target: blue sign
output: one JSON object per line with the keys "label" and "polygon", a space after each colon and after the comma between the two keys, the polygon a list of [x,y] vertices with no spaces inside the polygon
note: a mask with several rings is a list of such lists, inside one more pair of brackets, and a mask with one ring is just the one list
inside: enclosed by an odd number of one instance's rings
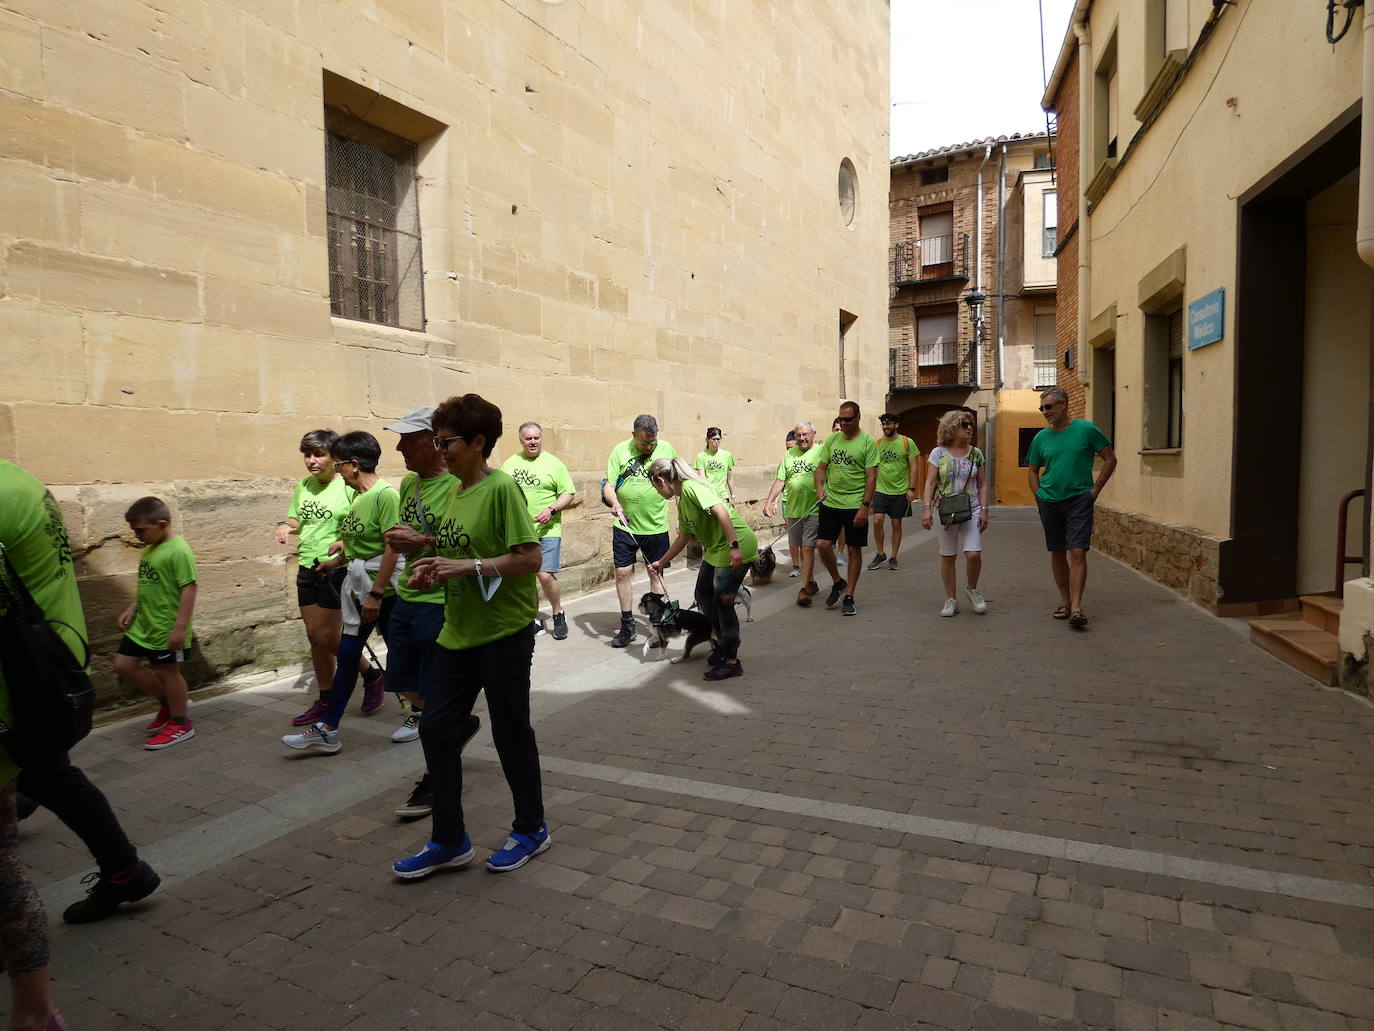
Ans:
{"label": "blue sign", "polygon": [[1224,288],[1220,288],[1190,303],[1188,307],[1188,349],[1193,350],[1220,341],[1224,337],[1225,293]]}

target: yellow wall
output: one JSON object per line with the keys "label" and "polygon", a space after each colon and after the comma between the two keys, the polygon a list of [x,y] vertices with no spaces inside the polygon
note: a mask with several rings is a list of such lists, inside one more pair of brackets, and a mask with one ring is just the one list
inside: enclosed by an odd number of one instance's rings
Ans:
{"label": "yellow wall", "polygon": [[1004,505],[1035,505],[1035,499],[1029,487],[1026,469],[1018,466],[1018,435],[1021,428],[1042,428],[1045,424],[1044,417],[1038,412],[1039,391],[1008,389],[999,392],[998,399],[996,476],[995,476],[997,503]]}

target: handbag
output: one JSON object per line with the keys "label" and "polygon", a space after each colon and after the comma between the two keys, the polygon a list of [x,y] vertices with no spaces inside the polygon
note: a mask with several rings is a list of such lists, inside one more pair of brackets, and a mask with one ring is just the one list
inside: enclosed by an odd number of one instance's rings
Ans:
{"label": "handbag", "polygon": [[972,498],[966,491],[975,469],[972,450],[969,451],[969,470],[962,488],[956,493],[947,497],[941,497],[938,504],[938,514],[941,525],[947,528],[968,522],[972,519]]}
{"label": "handbag", "polygon": [[[0,721],[0,745],[18,767],[32,766],[69,750],[91,731],[95,692],[88,673],[90,651],[88,643],[69,624],[48,618],[19,577],[2,544],[3,577],[0,581],[0,660],[11,709],[11,722]],[[79,658],[56,631],[55,626],[65,626],[79,640],[83,654]]]}

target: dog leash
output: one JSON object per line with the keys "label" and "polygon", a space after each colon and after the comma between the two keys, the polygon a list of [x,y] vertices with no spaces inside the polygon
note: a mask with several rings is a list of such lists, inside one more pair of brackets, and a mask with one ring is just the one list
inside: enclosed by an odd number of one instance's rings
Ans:
{"label": "dog leash", "polygon": [[[779,536],[763,548],[760,548],[760,552],[770,550],[790,533],[790,526],[782,532]],[[805,513],[799,517],[794,517],[798,520],[805,519],[816,513],[819,509],[821,503],[818,499],[813,506]]]}

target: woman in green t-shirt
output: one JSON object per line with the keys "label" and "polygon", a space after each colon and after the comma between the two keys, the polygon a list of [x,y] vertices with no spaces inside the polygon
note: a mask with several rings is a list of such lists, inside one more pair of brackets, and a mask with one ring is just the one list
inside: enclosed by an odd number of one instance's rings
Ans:
{"label": "woman in green t-shirt", "polygon": [[717,647],[704,680],[717,681],[741,675],[744,669],[737,656],[740,642],[739,622],[735,610],[736,597],[750,563],[760,554],[755,534],[715,488],[679,459],[659,459],[649,466],[650,481],[664,499],[678,499],[679,533],[663,557],[648,567],[654,576],[685,548],[690,538],[696,536],[705,551],[695,590],[695,600],[715,631]]}
{"label": "woman in green t-shirt", "polygon": [[727,502],[733,498],[733,471],[736,461],[731,453],[720,448],[723,433],[720,427],[708,427],[705,439],[705,449],[696,456],[693,466],[722,496]]}

